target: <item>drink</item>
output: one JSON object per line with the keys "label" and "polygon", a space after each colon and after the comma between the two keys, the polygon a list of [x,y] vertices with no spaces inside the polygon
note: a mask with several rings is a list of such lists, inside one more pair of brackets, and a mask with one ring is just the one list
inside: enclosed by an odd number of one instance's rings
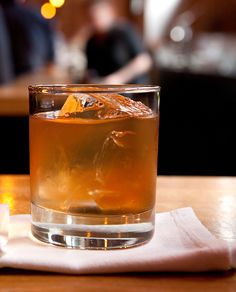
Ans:
{"label": "drink", "polygon": [[132,213],[141,213],[152,209],[155,199],[156,163],[156,147],[157,117],[139,118],[127,118],[105,121],[101,120],[50,118],[50,113],[34,115],[30,120],[31,133],[30,140],[31,153],[38,153],[31,157],[31,171],[32,201],[35,205],[70,214],[107,214],[111,215]]}
{"label": "drink", "polygon": [[[93,104],[86,112],[78,102],[83,96],[69,96],[61,110],[36,113],[30,117],[30,157],[33,233],[39,239],[64,246],[67,239],[67,246],[85,248],[114,248],[125,247],[140,244],[151,238],[154,226],[157,154],[158,115],[140,103],[126,101],[126,109],[131,105],[129,114],[112,110],[107,101],[100,98],[100,94],[91,95],[99,100],[100,104]],[[56,234],[57,242],[48,236],[60,226],[60,232]],[[120,105],[124,106],[123,96],[112,95],[114,99],[120,98]],[[68,234],[73,237],[71,242],[68,246]],[[86,97],[86,102],[90,101],[91,94]],[[137,109],[133,109],[137,105]]]}

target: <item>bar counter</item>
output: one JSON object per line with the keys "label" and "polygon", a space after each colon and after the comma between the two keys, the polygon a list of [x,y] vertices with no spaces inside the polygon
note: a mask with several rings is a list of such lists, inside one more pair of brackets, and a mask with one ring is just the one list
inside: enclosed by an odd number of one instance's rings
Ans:
{"label": "bar counter", "polygon": [[0,86],[0,116],[28,116],[29,109],[28,88],[29,85],[38,84],[48,84],[71,83],[71,79],[67,71],[62,69],[57,66],[51,67],[46,67],[34,72],[27,74],[22,75],[12,82],[8,84]]}
{"label": "bar counter", "polygon": [[[226,272],[190,273],[135,273],[125,274],[81,276],[55,274],[51,273],[10,269],[0,269],[0,291],[99,291],[191,291],[235,291],[236,283],[236,272],[233,270]],[[157,212],[169,211],[178,208],[191,206],[203,224],[218,238],[230,241],[236,241],[236,177],[208,177],[186,176],[158,176],[157,181]],[[0,203],[8,203],[11,211],[11,215],[30,213],[30,200],[29,175],[0,175]]]}

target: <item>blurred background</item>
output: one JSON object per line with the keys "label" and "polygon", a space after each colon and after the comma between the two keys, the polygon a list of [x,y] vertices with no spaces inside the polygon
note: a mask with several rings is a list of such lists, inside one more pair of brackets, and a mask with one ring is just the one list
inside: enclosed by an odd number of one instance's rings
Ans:
{"label": "blurred background", "polygon": [[236,175],[236,141],[235,137],[236,125],[236,0],[128,0],[110,1],[108,6],[104,1],[82,0],[0,0],[0,131],[1,135],[0,152],[0,173],[29,173],[28,118],[28,85],[38,83],[147,83],[161,85],[161,107],[158,174],[175,175]]}

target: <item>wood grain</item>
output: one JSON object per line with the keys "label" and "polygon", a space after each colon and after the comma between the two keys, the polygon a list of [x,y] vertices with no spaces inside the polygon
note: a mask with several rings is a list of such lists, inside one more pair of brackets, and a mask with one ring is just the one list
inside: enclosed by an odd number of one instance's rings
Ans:
{"label": "wood grain", "polygon": [[[235,271],[223,272],[199,273],[153,273],[109,275],[97,276],[78,276],[62,275],[10,269],[2,269],[0,272],[0,291],[111,291],[200,291],[235,291],[236,283],[236,275]],[[204,225],[217,237],[231,241],[236,240],[236,178],[224,177],[158,177],[157,184],[157,212],[168,211],[177,208],[185,207],[189,206],[193,208]],[[29,185],[29,176],[2,175],[0,178],[0,203],[5,202],[9,202],[11,209],[11,214],[26,213],[30,212],[29,205],[30,190]]]}

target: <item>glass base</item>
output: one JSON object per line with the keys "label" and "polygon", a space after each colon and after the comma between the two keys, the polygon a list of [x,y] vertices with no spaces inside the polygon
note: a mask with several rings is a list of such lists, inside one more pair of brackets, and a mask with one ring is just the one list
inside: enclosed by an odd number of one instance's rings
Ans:
{"label": "glass base", "polygon": [[40,207],[34,204],[31,205],[32,223],[31,230],[34,237],[41,241],[55,245],[71,248],[104,250],[113,249],[127,248],[140,245],[146,243],[152,238],[154,230],[155,214],[155,210],[154,209],[138,214],[116,215],[86,215],[82,214],[78,215],[67,214]]}

